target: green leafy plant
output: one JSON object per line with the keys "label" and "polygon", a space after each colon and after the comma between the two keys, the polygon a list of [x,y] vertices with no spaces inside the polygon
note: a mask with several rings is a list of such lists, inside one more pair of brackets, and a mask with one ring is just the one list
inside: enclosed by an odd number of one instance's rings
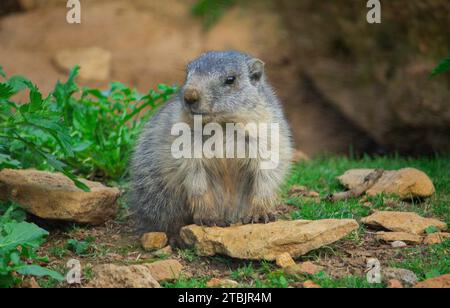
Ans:
{"label": "green leafy plant", "polygon": [[59,273],[47,268],[43,267],[35,263],[46,263],[49,259],[40,257],[36,253],[36,249],[43,243],[44,239],[49,233],[33,224],[22,221],[17,221],[12,218],[17,216],[17,211],[15,206],[10,206],[0,217],[0,287],[11,287],[21,281],[20,275],[30,275],[40,277],[46,276],[61,281],[65,278]]}
{"label": "green leafy plant", "polygon": [[80,256],[86,256],[89,251],[91,247],[91,245],[95,240],[96,239],[92,237],[88,237],[81,241],[74,239],[69,239],[67,242],[67,248],[76,254]]}
{"label": "green leafy plant", "polygon": [[[53,104],[51,95],[44,99],[36,86],[29,80],[20,76],[16,76],[6,79],[4,71],[0,68],[0,75],[5,78],[5,82],[0,82],[0,170],[4,168],[27,168],[31,167],[56,170],[63,173],[74,181],[79,188],[88,190],[87,186],[78,180],[72,172],[70,167],[55,156],[56,149],[67,157],[74,157],[74,151],[71,144],[69,131]],[[29,93],[29,102],[25,104],[17,104],[11,100],[14,95],[27,89]]]}
{"label": "green leafy plant", "polygon": [[175,93],[176,88],[160,84],[157,91],[151,90],[145,95],[141,95],[137,91],[117,82],[111,83],[109,89],[105,91],[87,88],[79,89],[74,80],[78,72],[78,66],[72,70],[67,83],[57,83],[54,93],[56,109],[64,118],[65,123],[67,124],[76,155],[69,157],[68,162],[76,168],[75,172],[91,178],[100,178],[108,180],[117,180],[125,174],[130,153],[138,134],[148,119],[165,102]]}
{"label": "green leafy plant", "polygon": [[[62,172],[72,179],[80,188],[87,189],[85,185],[76,179],[75,174],[93,179],[118,180],[125,175],[130,153],[138,134],[145,123],[163,103],[167,101],[177,90],[174,86],[159,85],[157,90],[151,90],[145,95],[114,81],[106,91],[88,88],[80,88],[75,81],[79,68],[75,67],[70,73],[68,80],[64,83],[58,82],[54,90],[45,99],[31,80],[16,75],[7,80],[4,71],[0,69],[0,74],[6,80],[0,84],[0,168],[35,168]],[[12,99],[14,95],[25,90],[29,90],[29,102],[25,104],[14,103]]]}

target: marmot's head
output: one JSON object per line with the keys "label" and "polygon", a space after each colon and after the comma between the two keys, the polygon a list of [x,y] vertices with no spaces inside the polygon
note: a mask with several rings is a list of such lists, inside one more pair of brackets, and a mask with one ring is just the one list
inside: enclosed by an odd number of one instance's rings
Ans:
{"label": "marmot's head", "polygon": [[258,88],[260,88],[264,82],[264,63],[260,60],[252,57],[246,54],[234,51],[226,51],[224,52],[209,52],[202,55],[187,66],[187,74],[185,83],[180,93],[183,104],[186,111],[193,115],[200,114],[204,116],[232,116],[238,113],[248,112],[255,108],[260,100]]}

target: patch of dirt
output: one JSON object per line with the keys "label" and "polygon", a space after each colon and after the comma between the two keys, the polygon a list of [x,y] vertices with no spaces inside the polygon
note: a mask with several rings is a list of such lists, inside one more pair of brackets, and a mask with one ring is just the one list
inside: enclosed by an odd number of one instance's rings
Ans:
{"label": "patch of dirt", "polygon": [[[82,228],[78,227],[65,231],[58,229],[53,229],[46,242],[39,250],[39,256],[49,256],[50,262],[46,265],[62,272],[67,271],[66,264],[71,259],[76,259],[80,261],[83,271],[82,285],[69,285],[64,282],[57,285],[57,287],[85,287],[89,281],[89,269],[98,264],[113,263],[119,265],[128,265],[152,262],[166,258],[176,259],[183,265],[182,278],[201,278],[205,277],[218,278],[231,278],[231,272],[250,265],[256,270],[248,277],[242,277],[242,281],[250,282],[255,279],[263,280],[267,278],[260,270],[262,266],[260,262],[240,260],[219,256],[210,257],[186,256],[183,251],[173,249],[173,254],[169,256],[158,256],[153,252],[145,252],[140,245],[139,237],[132,230],[131,223],[120,223],[112,221],[102,226]],[[388,266],[389,261],[401,258],[399,250],[376,240],[373,233],[368,232],[358,241],[348,239],[323,247],[297,259],[297,263],[311,261],[316,265],[323,267],[328,276],[334,278],[340,278],[350,275],[364,277],[367,258],[378,258],[383,266]],[[88,238],[95,238],[84,255],[78,255],[67,249],[67,240],[72,239],[80,241],[86,240]],[[276,264],[272,263],[273,270],[277,270]],[[62,251],[64,255],[57,255]]]}

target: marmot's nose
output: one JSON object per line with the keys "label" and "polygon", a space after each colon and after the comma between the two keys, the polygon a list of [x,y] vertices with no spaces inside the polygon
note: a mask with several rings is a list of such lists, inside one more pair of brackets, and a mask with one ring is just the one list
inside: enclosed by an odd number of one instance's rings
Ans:
{"label": "marmot's nose", "polygon": [[189,88],[190,89],[186,89],[184,93],[184,99],[187,105],[192,105],[198,102],[200,98],[200,96],[199,91],[195,89]]}

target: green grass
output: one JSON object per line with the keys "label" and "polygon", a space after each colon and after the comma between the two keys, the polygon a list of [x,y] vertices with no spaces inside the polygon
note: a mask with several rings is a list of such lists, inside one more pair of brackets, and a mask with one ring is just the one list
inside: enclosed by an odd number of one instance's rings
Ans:
{"label": "green grass", "polygon": [[[297,198],[289,198],[286,193],[292,185],[303,185],[320,193],[322,198],[331,193],[344,190],[335,178],[351,168],[382,168],[388,170],[394,170],[406,167],[414,167],[427,173],[434,183],[436,190],[435,195],[421,203],[399,203],[401,207],[394,210],[413,211],[421,215],[441,218],[448,223],[450,219],[449,205],[450,201],[450,157],[446,155],[427,158],[413,159],[394,157],[383,157],[373,158],[365,157],[359,160],[347,158],[329,157],[323,157],[307,162],[302,162],[295,165],[283,190],[285,202],[300,208],[292,216],[296,219],[354,218],[358,219],[369,214],[370,209],[362,206],[358,199],[335,202],[325,201],[318,202]],[[386,198],[382,196],[368,198],[376,209],[388,210],[393,208],[386,204]]]}
{"label": "green grass", "polygon": [[431,278],[450,273],[450,238],[442,243],[424,247],[414,247],[405,249],[401,251],[401,261],[392,261],[391,264],[394,267],[399,267],[411,270],[416,274],[419,280]]}
{"label": "green grass", "polygon": [[[302,162],[295,165],[283,189],[284,201],[299,208],[292,215],[294,219],[352,218],[359,219],[370,214],[370,208],[363,206],[359,199],[335,202],[323,201],[319,202],[300,198],[290,198],[287,192],[292,185],[302,185],[319,192],[321,197],[344,189],[335,178],[351,168],[382,168],[388,170],[394,170],[406,167],[413,167],[424,171],[432,180],[436,189],[436,194],[420,203],[416,201],[404,202],[393,196],[378,196],[368,198],[373,208],[386,210],[413,211],[424,216],[437,217],[449,223],[450,219],[449,203],[450,205],[450,156],[438,156],[428,158],[413,159],[396,157],[363,158],[358,160],[348,158],[328,157],[318,158],[308,162]],[[235,269],[230,269],[228,277],[237,281],[240,287],[261,288],[285,288],[289,286],[297,286],[307,280],[312,280],[323,288],[384,288],[385,284],[369,284],[364,276],[358,276],[350,275],[336,279],[328,276],[323,272],[316,275],[287,275],[270,262],[250,262]],[[450,239],[441,244],[429,246],[417,246],[399,250],[392,260],[382,260],[389,266],[412,270],[420,280],[450,273]],[[332,255],[338,257],[344,253],[339,249],[340,242],[315,250],[302,257],[302,260],[316,260],[326,258]],[[165,283],[163,287],[188,287],[203,288],[210,277],[200,277],[182,278],[173,283]],[[352,233],[340,241],[352,241],[357,246],[364,244],[365,225],[361,225],[359,230]],[[178,253],[184,259],[191,262],[201,259],[191,250],[183,250]],[[212,258],[231,260],[220,255]],[[388,203],[394,199],[395,207]]]}

